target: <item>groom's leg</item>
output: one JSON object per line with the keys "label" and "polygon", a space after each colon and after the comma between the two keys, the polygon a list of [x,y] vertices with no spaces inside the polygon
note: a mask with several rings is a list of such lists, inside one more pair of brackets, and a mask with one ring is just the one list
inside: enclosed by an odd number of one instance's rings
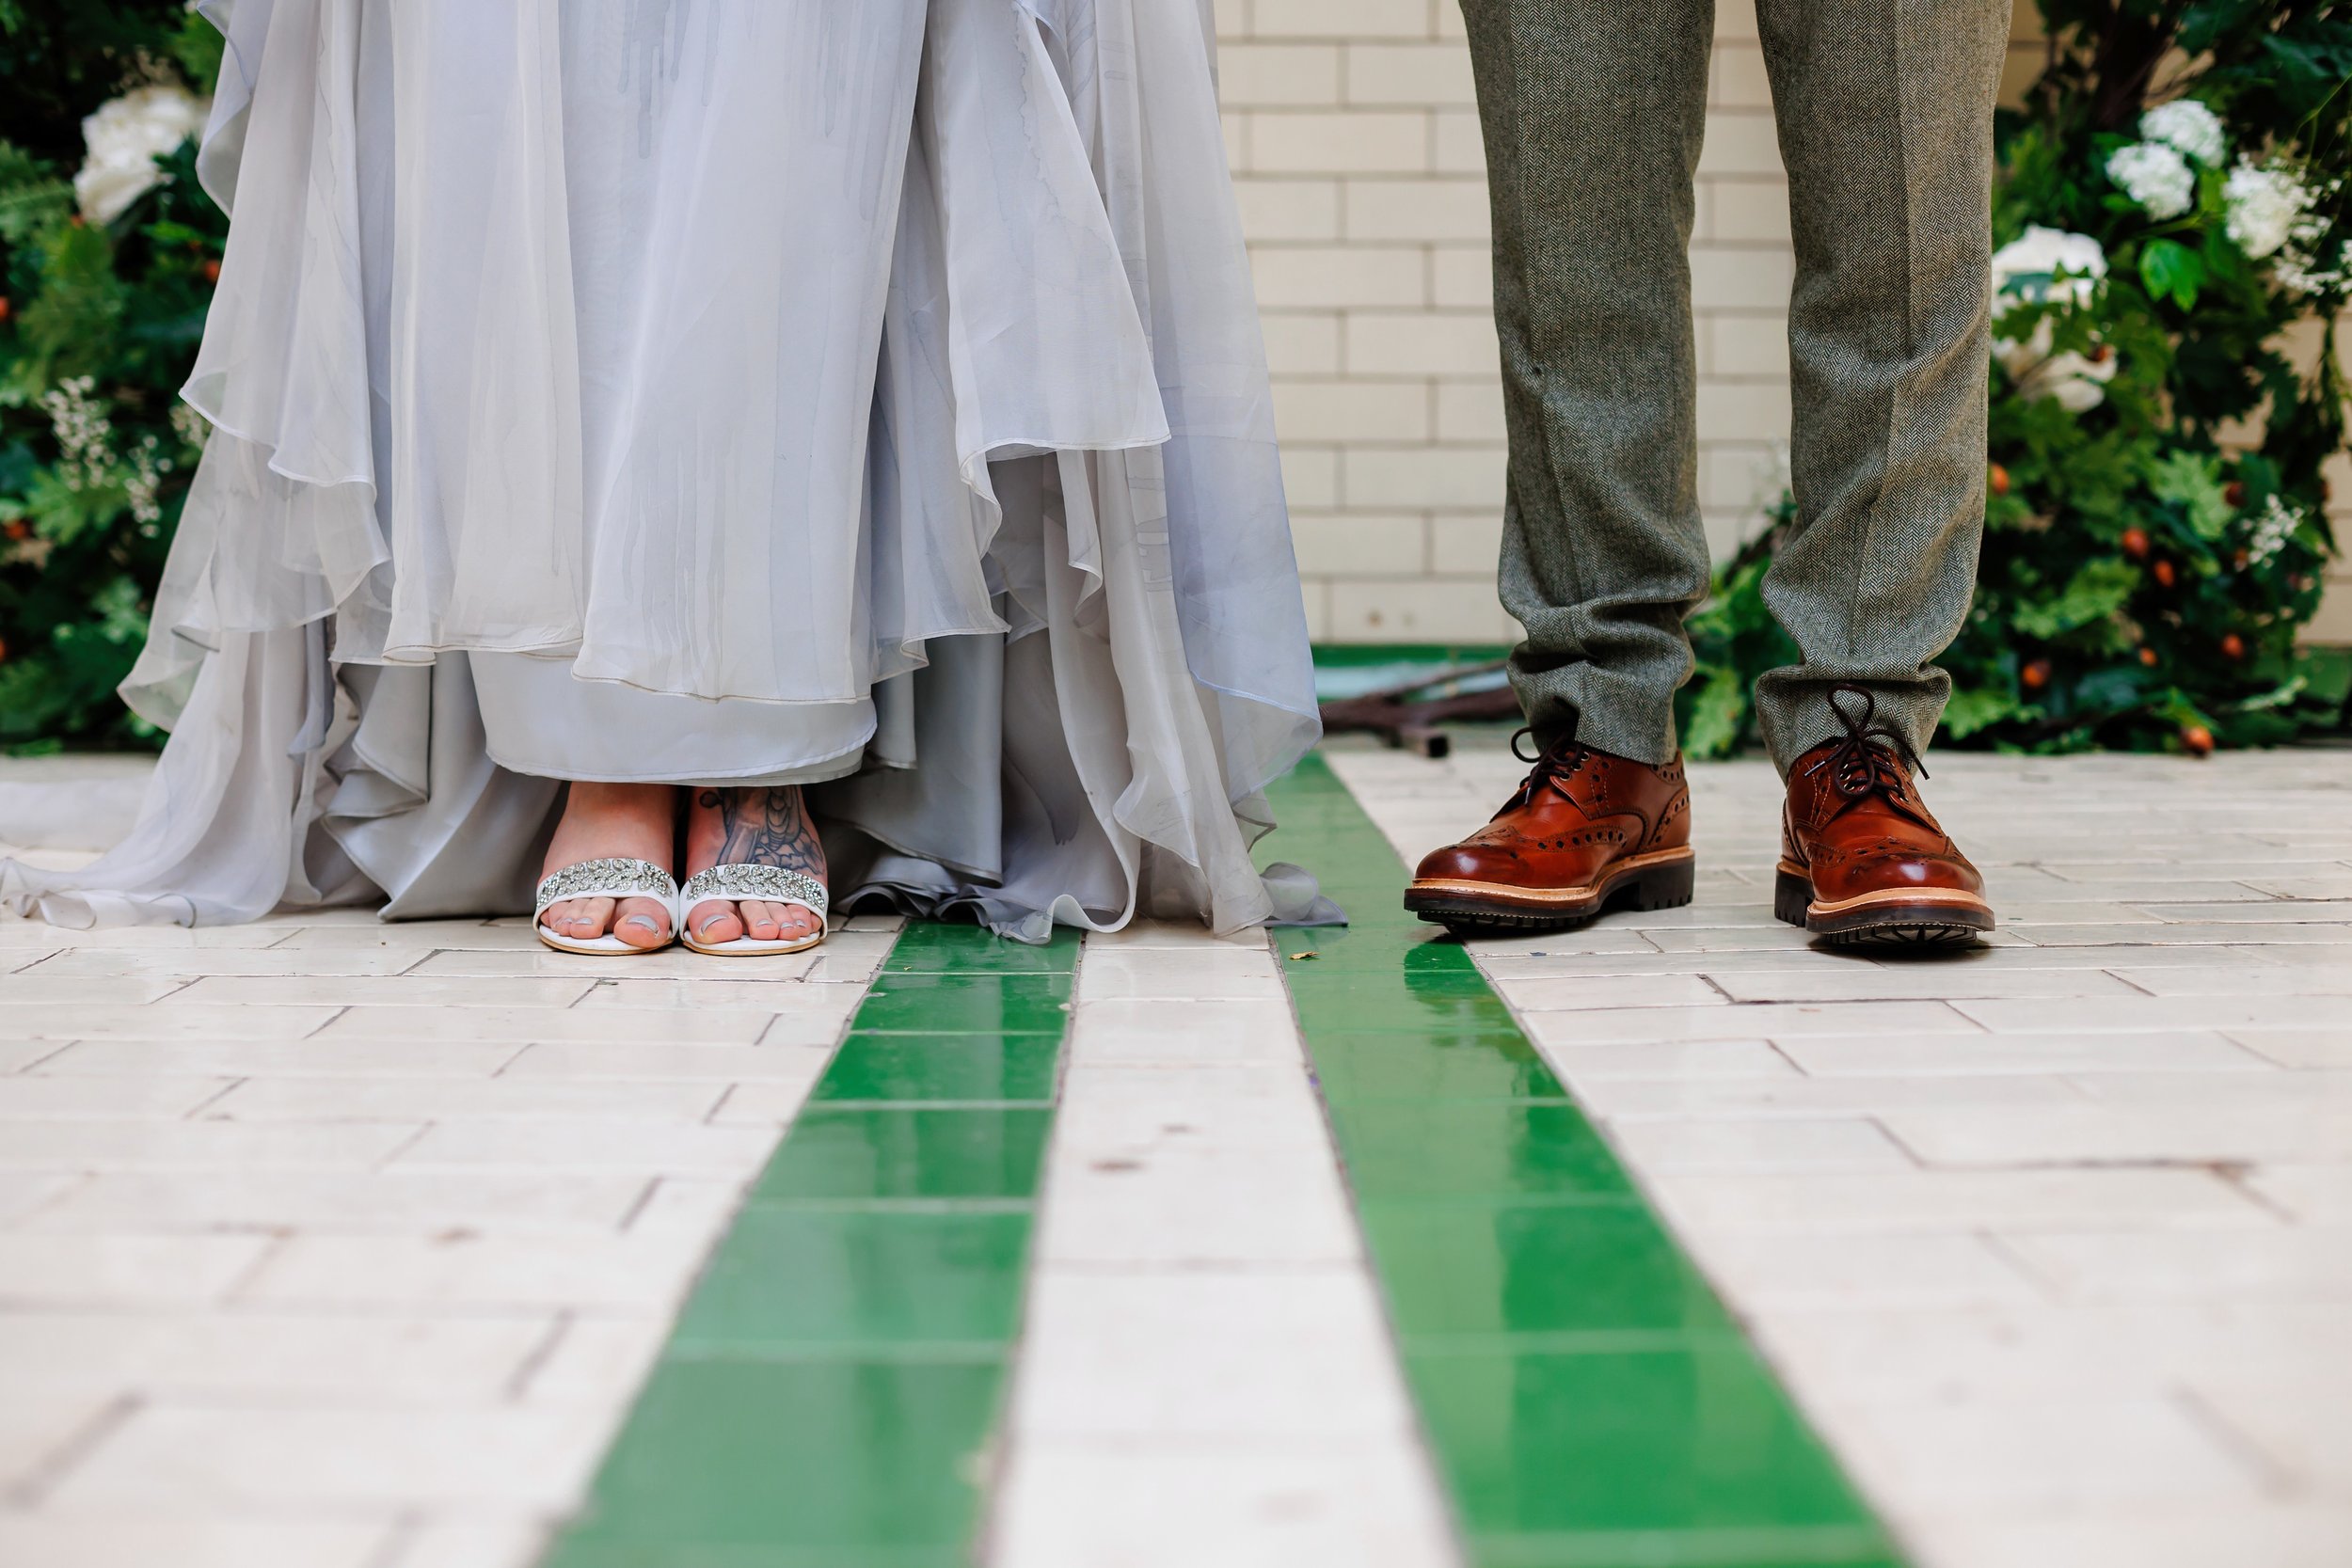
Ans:
{"label": "groom's leg", "polygon": [[1493,202],[1496,301],[1511,452],[1501,579],[1502,604],[1528,630],[1513,659],[1514,685],[1543,743],[1566,736],[1621,757],[1660,766],[1676,753],[1672,701],[1691,664],[1681,620],[1706,591],[1708,559],[1695,498],[1695,368],[1687,256],[1712,29],[1712,0],[1463,0],[1485,132]]}
{"label": "groom's leg", "polygon": [[1763,735],[1783,771],[1810,748],[1844,732],[1826,698],[1842,682],[1869,689],[1879,717],[1923,752],[1949,695],[1950,678],[1931,663],[1960,631],[1973,588],[1984,504],[1993,107],[2010,9],[2007,0],[1758,0],[1757,8],[1790,188],[1797,268],[1790,325],[1794,403],[1792,467],[1799,518],[1763,585],[1768,603],[1801,649],[1802,663],[1765,674],[1757,688]]}

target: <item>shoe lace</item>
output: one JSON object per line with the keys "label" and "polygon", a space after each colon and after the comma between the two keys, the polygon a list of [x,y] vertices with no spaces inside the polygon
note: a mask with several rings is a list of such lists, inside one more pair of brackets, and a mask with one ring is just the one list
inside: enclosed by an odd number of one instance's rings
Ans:
{"label": "shoe lace", "polygon": [[[1804,771],[1807,777],[1826,771],[1833,787],[1843,799],[1832,820],[1874,796],[1925,828],[1933,823],[1909,802],[1905,764],[1922,779],[1931,776],[1904,736],[1884,722],[1875,722],[1875,693],[1858,685],[1838,685],[1828,695],[1829,705],[1846,730],[1845,737]],[[1863,708],[1857,717],[1839,699],[1849,694],[1862,698]]]}
{"label": "shoe lace", "polygon": [[1515,757],[1533,766],[1505,810],[1518,808],[1531,803],[1539,790],[1548,784],[1558,788],[1580,770],[1594,753],[1591,749],[1565,736],[1532,755],[1520,751],[1521,738],[1534,740],[1533,727],[1522,727],[1513,735],[1510,747]]}

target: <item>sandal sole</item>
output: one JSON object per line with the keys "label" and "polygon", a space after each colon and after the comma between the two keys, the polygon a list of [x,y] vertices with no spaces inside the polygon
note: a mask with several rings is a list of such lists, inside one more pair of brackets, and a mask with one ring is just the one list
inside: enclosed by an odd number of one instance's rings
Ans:
{"label": "sandal sole", "polygon": [[749,939],[739,939],[735,942],[720,944],[705,944],[690,937],[680,939],[681,945],[705,956],[726,958],[772,957],[805,951],[819,945],[826,940],[827,933],[819,932],[806,939],[795,942],[759,942]]}
{"label": "sandal sole", "polygon": [[544,946],[568,955],[588,957],[644,956],[660,952],[679,943],[675,936],[654,946],[641,947],[625,942],[616,937],[607,936],[583,942],[574,939],[557,937],[546,931],[544,927],[535,927],[535,933]]}

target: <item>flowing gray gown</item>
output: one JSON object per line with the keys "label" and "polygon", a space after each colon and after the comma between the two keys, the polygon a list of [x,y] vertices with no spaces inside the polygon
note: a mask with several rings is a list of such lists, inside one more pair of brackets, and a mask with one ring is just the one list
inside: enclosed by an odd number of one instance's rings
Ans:
{"label": "flowing gray gown", "polygon": [[174,734],[133,837],[95,865],[70,875],[0,864],[0,895],[58,924],[243,921],[280,907],[383,900],[388,918],[526,911],[564,779],[812,784],[842,901],[879,897],[917,913],[967,906],[1003,933],[1041,941],[1054,923],[1111,929],[1140,914],[1200,918],[1217,929],[1336,916],[1302,871],[1254,869],[1249,846],[1270,826],[1262,791],[1317,738],[1311,674],[1251,287],[1222,150],[1206,0],[205,0],[230,48],[199,168],[235,222],[189,400],[214,426],[126,701]]}

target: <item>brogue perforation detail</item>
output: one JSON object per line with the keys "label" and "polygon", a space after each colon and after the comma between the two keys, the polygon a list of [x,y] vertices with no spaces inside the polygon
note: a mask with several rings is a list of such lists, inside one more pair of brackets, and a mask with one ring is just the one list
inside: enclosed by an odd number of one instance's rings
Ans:
{"label": "brogue perforation detail", "polygon": [[1554,851],[1600,844],[1623,845],[1629,836],[1619,829],[1597,829],[1536,842],[1534,847],[1544,850]]}

